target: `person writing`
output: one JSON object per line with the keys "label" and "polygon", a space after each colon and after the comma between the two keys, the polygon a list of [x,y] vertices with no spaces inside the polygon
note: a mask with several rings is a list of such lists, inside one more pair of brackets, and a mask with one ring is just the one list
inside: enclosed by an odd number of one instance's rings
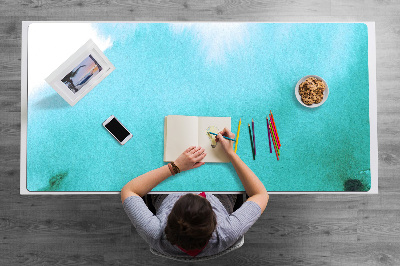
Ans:
{"label": "person writing", "polygon": [[173,175],[205,165],[202,160],[206,155],[204,148],[192,146],[187,149],[173,162],[139,176],[128,182],[121,190],[121,199],[124,209],[140,236],[154,249],[165,255],[185,257],[199,257],[217,254],[227,249],[243,236],[257,220],[266,208],[269,198],[267,191],[260,180],[233,150],[233,142],[222,137],[225,136],[234,139],[236,135],[226,128],[216,136],[216,141],[221,144],[243,185],[249,198],[233,213],[234,195],[215,195],[203,192],[198,195],[189,192],[177,193],[166,195],[157,195],[152,198],[156,211],[156,216],[151,212],[141,198],[164,180]]}

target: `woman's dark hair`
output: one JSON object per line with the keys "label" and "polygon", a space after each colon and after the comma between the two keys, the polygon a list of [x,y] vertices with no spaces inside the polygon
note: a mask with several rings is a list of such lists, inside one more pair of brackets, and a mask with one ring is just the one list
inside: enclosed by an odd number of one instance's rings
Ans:
{"label": "woman's dark hair", "polygon": [[203,197],[188,193],[177,200],[168,217],[165,233],[167,238],[172,245],[177,245],[186,250],[200,249],[206,245],[207,241],[211,238],[212,234],[216,227],[217,223],[215,214],[209,201]]}

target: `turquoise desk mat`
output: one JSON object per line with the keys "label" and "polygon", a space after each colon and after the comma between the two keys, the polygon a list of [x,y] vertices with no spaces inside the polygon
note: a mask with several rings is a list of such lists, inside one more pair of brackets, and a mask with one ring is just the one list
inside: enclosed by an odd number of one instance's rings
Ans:
{"label": "turquoise desk mat", "polygon": [[[368,29],[364,23],[144,23],[91,23],[91,27],[99,34],[113,43],[103,51],[116,69],[72,108],[47,83],[39,88],[29,87],[28,106],[27,155],[27,190],[32,191],[118,191],[131,179],[163,165],[163,143],[164,117],[168,115],[219,116],[230,116],[232,120],[231,130],[236,134],[240,117],[242,121],[237,153],[261,180],[268,191],[341,191],[352,190],[368,191],[371,185],[370,158],[369,91],[368,66]],[[231,163],[207,163],[202,167],[173,176],[159,184],[153,191],[245,191]],[[295,84],[305,75],[317,75],[325,79],[330,91],[328,100],[318,108],[306,108],[297,101],[294,92]],[[122,147],[101,125],[110,115],[114,115],[133,133],[133,138]],[[266,121],[270,109],[273,113],[281,144],[280,161],[269,150]],[[255,122],[257,159],[253,161],[247,124],[252,118]],[[65,42],[73,42],[72,38],[66,38]],[[28,55],[36,52],[28,49]]]}

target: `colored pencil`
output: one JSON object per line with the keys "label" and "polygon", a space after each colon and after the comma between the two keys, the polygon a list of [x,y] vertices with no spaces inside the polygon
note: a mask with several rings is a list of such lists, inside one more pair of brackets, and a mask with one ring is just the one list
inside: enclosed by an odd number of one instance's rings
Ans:
{"label": "colored pencil", "polygon": [[256,155],[256,149],[255,138],[254,123],[253,118],[252,120],[252,124],[253,138],[253,143],[254,151],[254,155]]}
{"label": "colored pencil", "polygon": [[235,147],[234,151],[236,154],[237,149],[238,141],[240,130],[241,123],[241,119],[240,117],[238,128],[236,139]]}
{"label": "colored pencil", "polygon": [[[275,135],[276,136],[277,134],[275,126],[272,120],[272,118],[271,114],[269,115],[270,119],[271,129]],[[278,141],[277,144],[278,149],[280,148],[279,143]],[[276,140],[277,142],[277,139]]]}
{"label": "colored pencil", "polygon": [[[279,159],[279,158],[277,150],[276,145],[272,136],[272,140],[274,145],[273,144],[274,147],[277,159],[278,161]],[[272,129],[270,128],[271,134],[273,137],[273,133]],[[270,126],[271,127],[271,123]]]}
{"label": "colored pencil", "polygon": [[280,148],[279,143],[279,142],[276,136],[277,136],[277,132],[274,124],[272,121],[273,120],[270,120],[272,128],[273,134],[274,132],[274,137],[277,144],[278,149]]}
{"label": "colored pencil", "polygon": [[[279,157],[280,155],[279,148],[275,135],[274,131],[272,129],[272,137],[274,144],[276,147],[276,151],[278,155]],[[272,123],[271,126],[269,127],[272,127]]]}
{"label": "colored pencil", "polygon": [[273,138],[273,139],[275,142],[277,149],[278,156],[280,156],[280,151],[276,136],[274,130],[273,132],[273,136],[272,134]]}
{"label": "colored pencil", "polygon": [[249,123],[248,125],[249,133],[250,137],[250,141],[252,150],[253,160],[255,160],[255,156],[253,147],[252,136],[250,125]]}
{"label": "colored pencil", "polygon": [[268,135],[269,145],[270,153],[272,153],[271,141],[270,132],[269,126],[268,117],[266,118],[267,124]]}
{"label": "colored pencil", "polygon": [[[224,138],[232,141],[236,141],[234,139],[224,136],[223,137]],[[215,135],[219,135],[218,134],[211,132],[207,132],[207,133]]]}
{"label": "colored pencil", "polygon": [[273,123],[276,135],[279,147],[280,149],[281,145],[278,133],[276,129],[276,125],[274,120],[273,115],[270,109],[271,119],[272,117],[272,123]]}
{"label": "colored pencil", "polygon": [[277,158],[278,160],[278,155],[277,151],[276,144],[273,137],[273,131],[271,127],[271,121],[269,124],[271,135],[272,143],[274,144],[272,144],[274,148]]}

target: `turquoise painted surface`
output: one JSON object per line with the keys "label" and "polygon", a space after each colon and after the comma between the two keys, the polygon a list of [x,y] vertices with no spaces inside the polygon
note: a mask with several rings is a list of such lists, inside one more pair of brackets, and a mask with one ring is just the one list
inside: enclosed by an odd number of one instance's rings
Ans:
{"label": "turquoise painted surface", "polygon": [[[207,24],[186,26],[166,24],[132,24],[127,27],[117,24],[100,23],[92,25],[101,33],[112,38],[114,44],[103,52],[117,69],[72,108],[48,85],[28,99],[28,114],[27,187],[31,191],[118,191],[132,178],[163,165],[163,126],[164,116],[173,114],[203,116],[232,116],[232,131],[236,134],[239,118],[242,123],[237,153],[261,180],[269,191],[343,191],[346,179],[360,180],[364,190],[368,190],[371,184],[370,163],[368,56],[368,38],[366,24],[304,24],[286,23],[266,24],[258,23],[240,24],[237,31],[226,32],[221,26],[207,30]],[[202,167],[171,177],[156,187],[153,191],[243,191],[244,189],[231,164],[207,164]],[[310,109],[299,104],[294,96],[294,86],[304,75],[317,75],[325,79],[330,89],[329,98],[321,107]],[[133,133],[133,138],[122,147],[103,127],[102,122],[113,114]],[[269,151],[265,118],[270,109],[273,113],[282,145],[280,161]],[[252,160],[247,124],[253,118],[255,122],[257,157]],[[228,36],[234,32],[241,36]]]}

